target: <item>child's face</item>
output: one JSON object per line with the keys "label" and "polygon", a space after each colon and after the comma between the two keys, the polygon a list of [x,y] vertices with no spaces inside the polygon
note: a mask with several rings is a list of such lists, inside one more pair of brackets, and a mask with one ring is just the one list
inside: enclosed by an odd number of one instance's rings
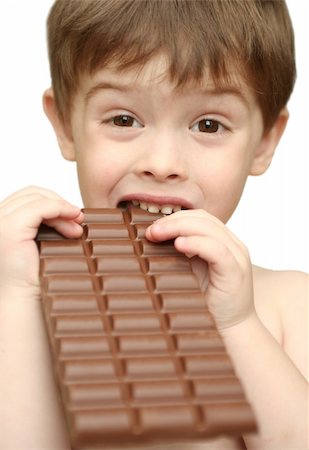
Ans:
{"label": "child's face", "polygon": [[79,91],[75,98],[71,122],[73,144],[68,159],[76,159],[81,191],[85,207],[114,207],[125,201],[139,201],[154,211],[165,206],[163,213],[175,208],[202,208],[226,222],[237,205],[263,136],[262,115],[254,98],[245,85],[241,85],[240,90],[220,92],[216,91],[210,81],[203,86],[186,87],[182,90],[176,90],[166,77],[162,77],[165,67],[162,60],[151,61],[139,75],[133,71],[121,73],[108,69],[99,70],[95,75],[82,78]]}

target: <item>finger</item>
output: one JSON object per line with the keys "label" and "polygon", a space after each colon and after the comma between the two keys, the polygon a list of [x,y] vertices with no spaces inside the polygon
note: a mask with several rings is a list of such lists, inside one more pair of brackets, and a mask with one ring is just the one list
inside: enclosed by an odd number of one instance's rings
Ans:
{"label": "finger", "polygon": [[63,219],[68,221],[72,221],[72,225],[68,226],[77,230],[76,223],[81,230],[80,224],[83,218],[83,215],[78,207],[72,205],[62,199],[36,199],[14,210],[11,215],[4,216],[1,222],[10,226],[6,231],[10,235],[17,232],[26,239],[34,238],[41,222],[55,219],[57,225],[57,219]]}
{"label": "finger", "polygon": [[8,215],[14,213],[14,211],[32,202],[37,200],[48,201],[48,197],[43,196],[39,193],[34,193],[34,192],[12,198],[10,201],[3,203],[0,206],[0,212],[1,216]]}
{"label": "finger", "polygon": [[26,187],[18,190],[7,197],[1,201],[1,207],[12,201],[16,199],[24,196],[33,194],[37,194],[48,197],[49,198],[59,198],[59,195],[53,191],[45,188],[43,188],[36,186],[28,186]]}
{"label": "finger", "polygon": [[225,224],[219,219],[215,216],[207,212],[206,210],[202,209],[193,209],[189,210],[182,210],[169,215],[164,216],[157,220],[164,223],[165,222],[173,221],[174,219],[178,219],[179,217],[188,218],[188,219],[193,218],[203,218],[207,219],[221,227],[225,227]]}
{"label": "finger", "polygon": [[[154,224],[160,223],[161,224],[173,224],[177,220],[183,219],[187,223],[193,219],[202,219],[207,220],[207,222],[211,223],[220,229],[234,241],[236,245],[239,245],[241,249],[244,247],[243,243],[233,234],[223,222],[216,217],[206,211],[206,210],[199,209],[197,210],[183,210],[172,214],[168,216],[165,216],[157,220]],[[151,240],[151,236],[148,236],[146,231],[146,236]]]}
{"label": "finger", "polygon": [[197,278],[200,287],[203,292],[205,292],[209,282],[208,275],[208,264],[201,258],[197,256],[196,256],[192,258],[190,262],[191,266],[193,272]]}
{"label": "finger", "polygon": [[[240,246],[238,242],[231,238],[231,233],[224,227],[218,226],[214,221],[207,220],[203,217],[198,216],[193,219],[190,216],[190,220],[178,216],[178,218],[164,222],[159,221],[151,225],[146,232],[146,236],[148,239],[156,242],[159,241],[174,239],[180,236],[196,236],[212,238],[221,242],[232,252],[240,258],[243,251],[242,247]],[[189,257],[195,256],[189,253],[186,255]]]}
{"label": "finger", "polygon": [[226,273],[230,275],[231,271],[235,272],[235,266],[239,265],[237,260],[234,255],[226,245],[212,238],[206,237],[201,238],[200,236],[190,236],[184,237],[177,237],[174,244],[177,250],[185,254],[190,254],[194,256],[197,256],[207,262],[209,267],[217,276],[222,277],[226,276]]}
{"label": "finger", "polygon": [[199,235],[212,234],[219,233],[221,236],[225,231],[209,220],[205,219],[205,217],[194,217],[191,215],[187,217],[178,216],[165,221],[160,219],[148,227],[146,233],[147,238],[154,241],[159,241],[171,239],[180,236],[185,236],[194,234]]}
{"label": "finger", "polygon": [[[70,238],[77,238],[81,236],[83,231],[83,229],[81,226],[82,221],[83,223],[83,219],[71,220],[66,220],[61,218],[57,218],[57,219],[48,220],[44,220],[44,223],[49,226],[53,228],[63,235],[64,236]],[[82,213],[80,217],[83,217]]]}
{"label": "finger", "polygon": [[56,199],[60,200],[65,201],[64,199],[54,192],[46,189],[33,187],[29,187],[21,190],[13,194],[0,204],[0,215],[2,216],[6,214],[11,214],[17,209],[35,200],[44,199],[46,200],[51,199]]}

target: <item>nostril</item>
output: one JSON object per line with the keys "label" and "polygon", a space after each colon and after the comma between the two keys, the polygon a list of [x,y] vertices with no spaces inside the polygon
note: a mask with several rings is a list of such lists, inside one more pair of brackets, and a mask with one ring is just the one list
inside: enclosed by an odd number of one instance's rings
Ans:
{"label": "nostril", "polygon": [[166,179],[173,180],[179,177],[177,176],[179,175],[175,174],[165,175],[161,176],[151,172],[152,171],[144,171],[143,174],[144,176],[149,177],[162,178]]}

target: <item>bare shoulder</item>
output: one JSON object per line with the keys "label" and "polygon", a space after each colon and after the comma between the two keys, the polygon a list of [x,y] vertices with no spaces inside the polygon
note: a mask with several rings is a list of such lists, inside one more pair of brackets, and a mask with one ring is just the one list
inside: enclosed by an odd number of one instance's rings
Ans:
{"label": "bare shoulder", "polygon": [[292,296],[294,299],[296,294],[299,301],[304,301],[308,291],[308,275],[304,272],[288,270],[276,271],[256,266],[253,266],[254,283],[256,289],[264,291],[264,288],[270,289],[272,293],[279,297],[283,300]]}
{"label": "bare shoulder", "polygon": [[308,366],[308,275],[302,272],[296,271],[274,271],[254,266],[253,270],[254,278],[255,303],[257,312],[264,324],[279,342],[301,372],[307,377]]}

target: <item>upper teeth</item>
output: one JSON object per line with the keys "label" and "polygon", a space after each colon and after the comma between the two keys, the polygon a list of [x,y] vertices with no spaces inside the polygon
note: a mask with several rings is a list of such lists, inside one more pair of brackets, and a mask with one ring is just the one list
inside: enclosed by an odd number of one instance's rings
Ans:
{"label": "upper teeth", "polygon": [[132,203],[134,206],[138,206],[142,209],[152,213],[157,213],[161,212],[163,214],[168,215],[181,210],[181,206],[177,205],[159,205],[143,202],[141,202],[137,200],[133,200]]}

